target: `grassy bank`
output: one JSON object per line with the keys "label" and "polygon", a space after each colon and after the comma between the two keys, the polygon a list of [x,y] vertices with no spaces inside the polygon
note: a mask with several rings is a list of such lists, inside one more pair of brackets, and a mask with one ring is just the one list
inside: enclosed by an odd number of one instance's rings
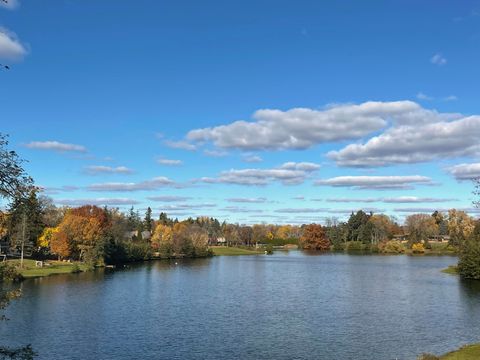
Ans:
{"label": "grassy bank", "polygon": [[[26,278],[39,277],[48,276],[56,274],[62,274],[76,272],[81,271],[85,271],[88,269],[85,265],[78,262],[73,262],[71,263],[59,261],[49,261],[45,263],[50,264],[46,266],[44,262],[44,267],[37,267],[35,264],[35,260],[25,259],[23,265],[23,269],[18,268],[19,273]],[[9,260],[9,262],[14,264],[19,267],[20,265],[20,260]]]}
{"label": "grassy bank", "polygon": [[218,246],[212,246],[211,249],[212,249],[215,256],[226,256],[247,255],[255,255],[264,254],[264,250],[252,250],[241,248],[234,247]]}
{"label": "grassy bank", "polygon": [[452,265],[447,268],[442,270],[443,273],[445,273],[453,275],[458,275],[458,267],[454,265]]}
{"label": "grassy bank", "polygon": [[480,359],[480,344],[475,344],[471,345],[468,345],[463,347],[458,350],[448,353],[440,357],[441,360],[476,360]]}

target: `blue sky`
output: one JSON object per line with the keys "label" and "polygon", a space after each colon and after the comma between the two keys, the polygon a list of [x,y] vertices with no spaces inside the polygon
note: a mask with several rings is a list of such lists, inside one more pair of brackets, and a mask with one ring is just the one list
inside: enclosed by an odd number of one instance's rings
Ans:
{"label": "blue sky", "polygon": [[142,211],[149,204],[157,215],[162,210],[178,217],[209,215],[236,222],[298,223],[322,220],[333,215],[344,219],[349,211],[361,208],[383,211],[400,219],[413,212],[454,207],[468,209],[473,215],[471,178],[480,176],[480,110],[478,106],[480,71],[480,1],[240,1],[102,1],[13,0],[0,6],[0,63],[11,67],[0,72],[0,131],[10,135],[11,146],[29,161],[25,168],[58,204],[75,205],[87,202],[127,208],[133,204]]}

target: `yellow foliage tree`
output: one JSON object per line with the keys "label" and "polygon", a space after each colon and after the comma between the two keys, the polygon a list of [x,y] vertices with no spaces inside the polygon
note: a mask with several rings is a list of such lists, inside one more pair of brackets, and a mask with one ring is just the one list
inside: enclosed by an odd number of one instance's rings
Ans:
{"label": "yellow foliage tree", "polygon": [[51,241],[56,233],[58,233],[59,229],[58,227],[46,227],[40,236],[37,241],[37,246],[44,248],[49,248],[50,246]]}
{"label": "yellow foliage tree", "polygon": [[158,225],[157,225],[152,236],[151,243],[152,241],[152,247],[155,249],[159,249],[168,244],[172,244],[173,238],[173,231],[171,227],[166,225],[160,224]]}
{"label": "yellow foliage tree", "polygon": [[475,223],[472,217],[469,216],[466,212],[454,209],[450,209],[448,213],[448,230],[451,244],[455,246],[459,246],[472,234],[475,227]]}

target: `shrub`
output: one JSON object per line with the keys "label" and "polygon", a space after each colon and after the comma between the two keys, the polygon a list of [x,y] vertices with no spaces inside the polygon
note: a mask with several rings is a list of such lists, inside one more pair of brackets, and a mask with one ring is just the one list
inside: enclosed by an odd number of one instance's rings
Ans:
{"label": "shrub", "polygon": [[389,241],[380,243],[379,246],[379,250],[381,253],[390,254],[400,254],[405,252],[405,248],[403,244],[399,241],[391,240]]}
{"label": "shrub", "polygon": [[475,239],[469,239],[465,244],[462,249],[459,260],[458,267],[458,272],[463,278],[474,279],[480,280],[480,241]]}
{"label": "shrub", "polygon": [[414,243],[412,246],[412,252],[415,254],[423,254],[425,251],[424,245],[421,243]]}
{"label": "shrub", "polygon": [[345,244],[345,249],[347,252],[352,251],[352,252],[357,251],[363,251],[367,250],[367,246],[360,241],[350,241]]}

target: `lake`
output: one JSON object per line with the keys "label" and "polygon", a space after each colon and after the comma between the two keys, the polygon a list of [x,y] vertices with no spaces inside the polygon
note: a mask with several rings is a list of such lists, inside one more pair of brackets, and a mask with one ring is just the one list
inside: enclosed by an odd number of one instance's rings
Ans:
{"label": "lake", "polygon": [[456,257],[320,255],[292,251],[258,256],[221,257],[173,262],[159,261],[131,266],[125,270],[92,272],[26,280],[22,285],[23,297],[9,306],[6,315],[12,319],[0,325],[1,344],[20,345],[31,343],[42,359],[329,359],[381,360],[392,359],[415,359],[420,352],[444,353],[466,343],[480,341],[480,282],[461,281],[458,277],[442,273],[441,269],[456,263]]}

